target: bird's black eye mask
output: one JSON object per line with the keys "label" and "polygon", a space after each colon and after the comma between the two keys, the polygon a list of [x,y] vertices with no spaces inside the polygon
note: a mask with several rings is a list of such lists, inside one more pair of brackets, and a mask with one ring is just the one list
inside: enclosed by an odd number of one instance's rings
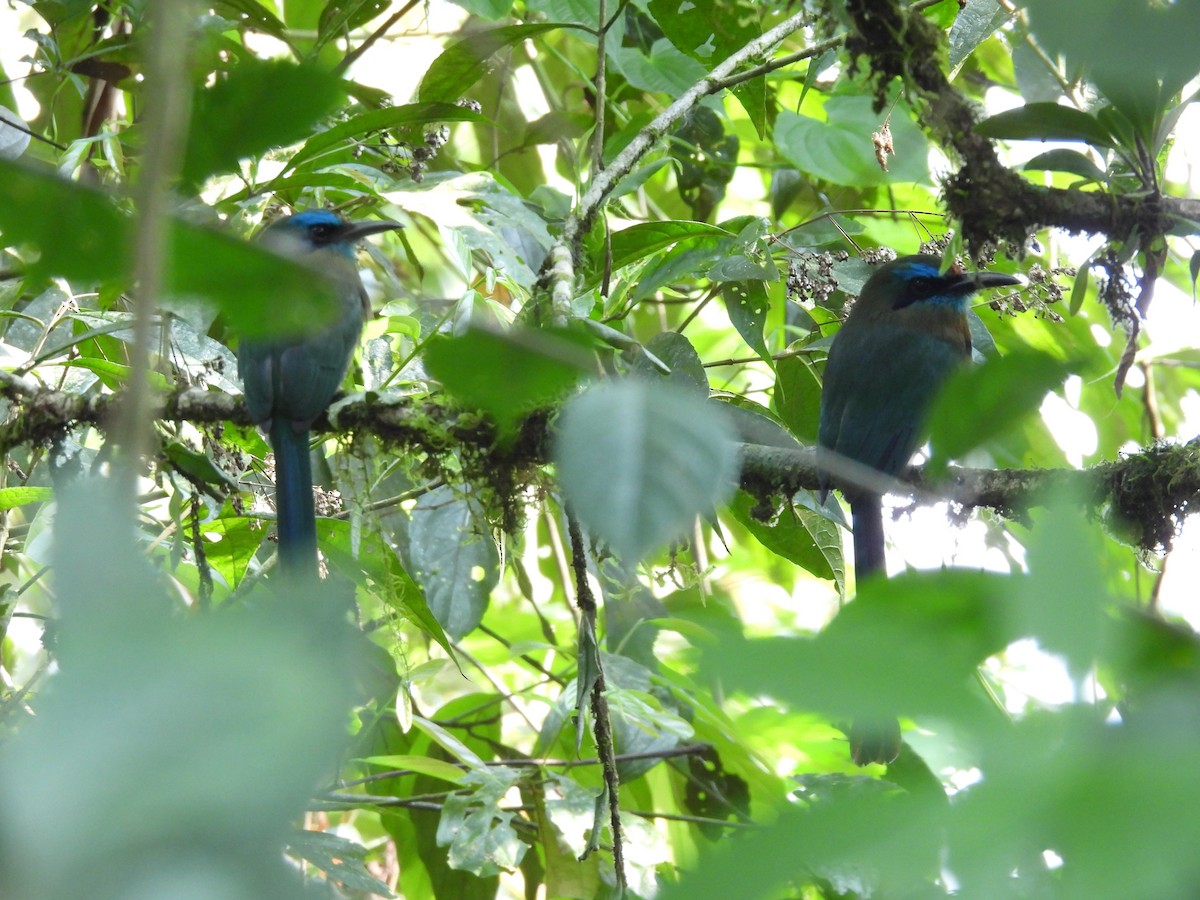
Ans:
{"label": "bird's black eye mask", "polygon": [[963,272],[952,267],[944,276],[929,268],[922,266],[918,268],[907,270],[910,274],[902,275],[902,288],[892,308],[898,310],[932,297],[943,296],[948,300],[963,291],[957,289],[963,285]]}
{"label": "bird's black eye mask", "polygon": [[318,223],[309,226],[308,233],[313,242],[319,244],[326,244],[335,241],[341,229],[337,225],[329,223]]}
{"label": "bird's black eye mask", "polygon": [[904,293],[894,306],[895,310],[901,308],[935,295],[946,286],[945,280],[936,277],[918,276],[907,281]]}

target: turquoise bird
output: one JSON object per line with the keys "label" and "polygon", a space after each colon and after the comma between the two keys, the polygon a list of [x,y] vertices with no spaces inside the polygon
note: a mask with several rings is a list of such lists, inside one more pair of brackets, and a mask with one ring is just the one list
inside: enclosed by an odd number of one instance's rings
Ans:
{"label": "turquoise bird", "polygon": [[246,405],[252,418],[267,432],[275,457],[277,529],[281,570],[289,577],[316,578],[318,570],[316,530],[310,450],[310,429],[314,420],[327,408],[343,381],[370,309],[354,259],[355,242],[367,236],[402,227],[391,221],[349,222],[332,212],[320,210],[303,212],[275,220],[260,233],[260,240],[267,248],[303,264],[332,282],[338,306],[331,320],[316,326],[309,332],[277,338],[242,339],[238,349],[238,363]]}
{"label": "turquoise bird", "polygon": [[[973,293],[983,289],[1021,284],[1020,278],[998,273],[968,273],[957,267],[940,274],[940,258],[930,255],[912,255],[886,263],[873,272],[832,343],[825,366],[818,436],[819,451],[830,469],[838,469],[829,452],[890,477],[902,475],[923,438],[922,428],[932,401],[948,377],[970,359],[972,344],[966,309]],[[881,497],[877,490],[844,477],[837,480],[851,507],[856,580],[885,570],[884,539]],[[900,750],[899,725],[894,722],[854,724],[849,738],[855,763],[891,762]],[[822,471],[823,497],[828,491],[828,473]]]}

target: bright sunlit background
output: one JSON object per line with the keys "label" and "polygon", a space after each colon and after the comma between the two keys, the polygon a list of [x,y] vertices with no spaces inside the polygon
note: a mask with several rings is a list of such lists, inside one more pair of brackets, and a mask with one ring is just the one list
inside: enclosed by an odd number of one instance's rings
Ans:
{"label": "bright sunlit background", "polygon": [[[997,545],[995,532],[979,517],[960,527],[952,525],[945,505],[913,508],[897,500],[898,515],[889,518],[889,572],[950,566],[1008,571],[1023,565],[1024,549],[1010,538]],[[462,9],[444,0],[428,0],[425,21],[405,35],[377,45],[354,64],[354,78],[390,92],[398,104],[409,101],[422,74],[466,18]],[[830,584],[803,582],[794,596],[778,586],[760,583],[718,568],[716,574],[738,600],[748,625],[764,627],[789,619],[797,629],[818,629],[836,610],[839,600]],[[1059,704],[1087,694],[1091,684],[1074,684],[1060,662],[1023,641],[989,664],[990,673],[1005,686],[1008,709],[1017,713],[1030,703]],[[1140,358],[1154,358],[1193,346],[1200,329],[1200,309],[1193,297],[1161,279],[1144,330]],[[1200,526],[1193,519],[1184,527],[1167,562],[1160,598],[1161,607],[1200,628],[1200,607],[1195,586],[1200,582]],[[1047,396],[1040,413],[1070,464],[1080,466],[1095,462],[1096,432],[1090,418],[1075,407],[1081,385],[1075,376],[1062,393]],[[1182,117],[1166,176],[1200,196],[1200,111],[1194,105]],[[41,21],[22,5],[0,4],[0,60],[8,73],[22,72],[34,46],[24,32]],[[741,168],[716,218],[743,214],[770,215],[764,182],[750,167]],[[1050,236],[1047,251],[1059,265],[1082,265],[1099,243],[1056,233]],[[521,85],[519,94],[531,120],[550,110],[531,72],[518,67],[512,75]],[[1182,399],[1184,422],[1176,439],[1185,440],[1200,435],[1200,396],[1191,391]],[[574,187],[554,171],[551,145],[540,146],[545,181],[569,194]],[[986,96],[991,113],[1021,104],[1018,94],[994,87]],[[13,86],[19,115],[28,120],[37,116],[36,102],[18,80]],[[1008,161],[1022,161],[1048,149],[1044,143],[1015,144],[1008,151]],[[12,637],[36,647],[38,631],[28,620],[13,620]],[[1143,386],[1143,372],[1135,366],[1129,373],[1126,391],[1140,391]],[[282,49],[261,36],[256,49],[268,54]],[[1096,322],[1095,337],[1107,341],[1109,322]],[[945,172],[946,162],[936,151],[930,167]],[[1139,565],[1130,550],[1130,570]],[[901,253],[916,249],[898,246]]]}

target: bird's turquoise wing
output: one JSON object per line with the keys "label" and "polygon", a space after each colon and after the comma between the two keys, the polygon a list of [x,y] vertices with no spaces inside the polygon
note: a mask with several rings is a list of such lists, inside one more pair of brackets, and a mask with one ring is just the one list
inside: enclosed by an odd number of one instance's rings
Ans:
{"label": "bird's turquoise wing", "polygon": [[823,446],[889,475],[901,473],[916,449],[921,427],[931,401],[949,373],[962,362],[962,353],[946,340],[903,328],[879,324],[869,329],[847,329],[833,346],[826,366],[819,442]]}

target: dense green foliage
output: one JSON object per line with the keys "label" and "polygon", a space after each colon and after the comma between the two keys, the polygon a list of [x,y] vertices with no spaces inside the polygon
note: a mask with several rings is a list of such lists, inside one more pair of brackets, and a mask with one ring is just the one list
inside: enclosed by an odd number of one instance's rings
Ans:
{"label": "dense green foliage", "polygon": [[[26,113],[25,128],[0,121],[0,387],[7,466],[0,475],[0,898],[445,897],[659,897],[1194,896],[1199,882],[1200,651],[1194,599],[1164,577],[1172,542],[1198,492],[1193,444],[1200,359],[1190,334],[1200,215],[1180,128],[1193,129],[1200,3],[1139,0],[875,2],[600,0],[215,0],[211,3],[36,0],[0,17],[30,30],[5,61],[0,106]],[[856,586],[843,555],[838,499],[822,499],[811,466],[825,349],[883,247],[1024,274],[1027,288],[986,298],[971,325],[981,363],[951,384],[932,416],[929,461],[919,493],[895,518],[897,575]],[[274,592],[269,448],[244,415],[233,352],[239,337],[301,327],[330,309],[321,281],[244,240],[275,212],[316,207],[404,222],[359,254],[375,308],[344,392],[320,427],[319,526],[327,578],[311,592]],[[901,713],[906,745],[894,765],[854,768],[840,724]]]}

